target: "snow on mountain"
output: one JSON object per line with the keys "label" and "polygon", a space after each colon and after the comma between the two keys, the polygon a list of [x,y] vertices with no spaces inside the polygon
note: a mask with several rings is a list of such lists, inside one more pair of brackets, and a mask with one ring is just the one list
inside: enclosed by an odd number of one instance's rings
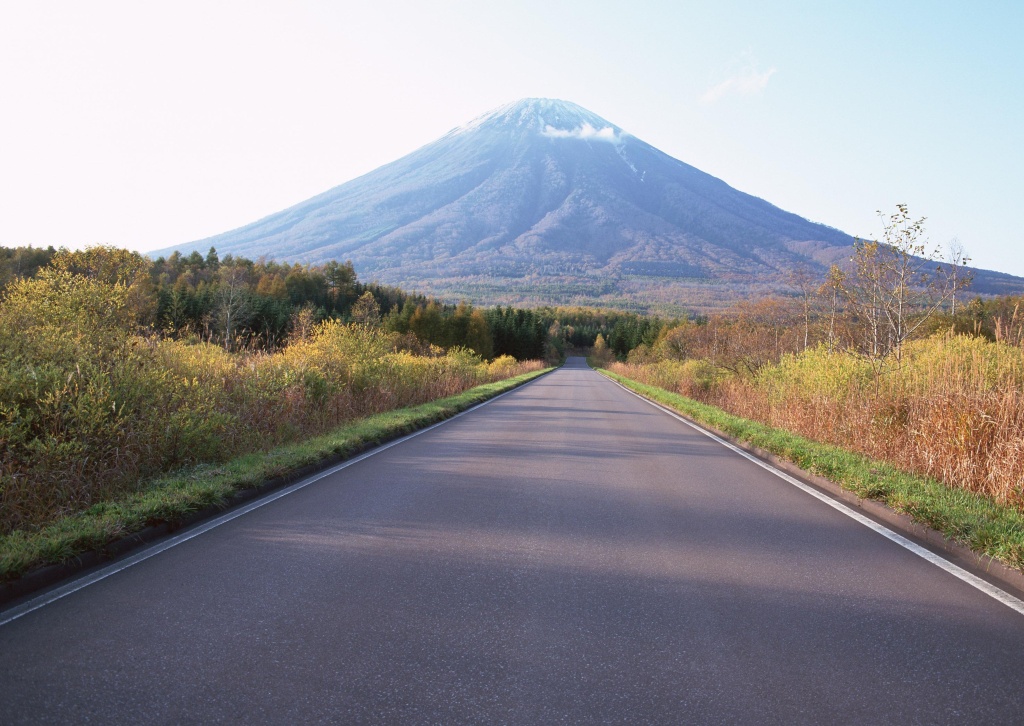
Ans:
{"label": "snow on mountain", "polygon": [[[484,114],[409,155],[297,205],[236,230],[174,248],[183,252],[216,248],[222,254],[312,263],[351,259],[362,277],[421,291],[480,302],[602,302],[701,307],[693,299],[727,302],[752,291],[779,290],[795,266],[824,271],[829,263],[849,258],[853,240],[848,235],[782,210],[667,155],[575,103],[546,99],[524,99]],[[976,276],[977,283],[1000,289],[1023,281],[994,272]]]}

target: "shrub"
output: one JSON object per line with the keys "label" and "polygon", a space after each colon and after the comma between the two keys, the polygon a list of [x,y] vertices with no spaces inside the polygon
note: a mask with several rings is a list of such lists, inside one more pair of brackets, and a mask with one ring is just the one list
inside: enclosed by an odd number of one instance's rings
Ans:
{"label": "shrub", "polygon": [[753,376],[728,375],[705,360],[663,361],[644,365],[613,364],[610,369],[624,376],[682,394],[739,415],[890,462],[906,470],[934,477],[949,485],[989,495],[1003,502],[1024,508],[1024,349],[975,337],[945,334],[905,344],[902,359],[882,367],[858,356],[817,347],[798,354],[784,354],[778,364],[761,367]]}
{"label": "shrub", "polygon": [[326,321],[278,352],[228,352],[218,346],[195,340],[150,339],[138,336],[138,316],[129,286],[63,270],[45,270],[34,280],[12,282],[0,307],[0,533],[41,525],[101,500],[143,487],[146,479],[185,465],[221,461],[247,451],[260,450],[324,432],[354,418],[455,394],[474,386],[540,368],[540,361],[518,363],[506,355],[488,364],[468,348],[453,348],[443,355],[431,348],[426,356],[399,349],[398,335],[372,327]]}

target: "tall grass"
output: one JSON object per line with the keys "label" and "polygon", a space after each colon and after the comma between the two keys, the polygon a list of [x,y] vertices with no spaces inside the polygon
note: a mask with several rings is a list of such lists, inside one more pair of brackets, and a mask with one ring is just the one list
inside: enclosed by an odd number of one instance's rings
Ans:
{"label": "tall grass", "polygon": [[398,349],[398,336],[372,328],[327,321],[280,351],[230,353],[212,344],[138,336],[130,288],[48,269],[36,279],[15,282],[0,305],[0,533],[38,526],[141,487],[146,479],[189,464],[224,461],[243,452],[263,450],[324,432],[359,417],[456,394],[475,386],[543,367],[539,361],[519,363],[507,355],[488,363],[469,350],[457,348],[440,355],[416,355]]}
{"label": "tall grass", "polygon": [[818,347],[796,355],[784,355],[779,364],[765,366],[752,376],[734,376],[704,361],[663,361],[643,365],[614,363],[609,368],[620,375],[670,390],[741,416],[888,462],[904,470],[936,478],[950,486],[984,494],[1024,510],[1024,349],[975,337],[946,334],[908,344],[902,362],[880,368],[866,359]]}

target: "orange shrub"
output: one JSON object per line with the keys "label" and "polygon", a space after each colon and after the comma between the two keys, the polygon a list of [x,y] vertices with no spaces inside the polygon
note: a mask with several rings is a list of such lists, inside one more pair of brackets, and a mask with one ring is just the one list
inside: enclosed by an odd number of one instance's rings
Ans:
{"label": "orange shrub", "polygon": [[934,477],[950,485],[983,493],[1024,508],[1024,349],[975,337],[946,334],[907,344],[901,365],[891,361],[881,368],[862,358],[817,347],[795,355],[785,354],[777,365],[764,366],[751,378],[710,372],[706,361],[664,362],[642,365],[612,364],[614,372],[723,408],[732,413],[890,462],[907,470]]}

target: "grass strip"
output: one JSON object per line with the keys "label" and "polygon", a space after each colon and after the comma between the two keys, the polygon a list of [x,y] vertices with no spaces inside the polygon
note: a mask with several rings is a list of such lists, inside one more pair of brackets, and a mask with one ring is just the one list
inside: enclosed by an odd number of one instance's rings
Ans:
{"label": "grass strip", "polygon": [[876,500],[980,554],[988,555],[1018,570],[1024,570],[1024,513],[982,495],[948,486],[932,478],[905,472],[886,462],[871,459],[836,446],[812,441],[784,430],[732,415],[722,410],[655,386],[641,383],[601,368],[600,372],[645,397],[672,409],[701,424],[758,447],[795,464],[805,471],[824,477],[862,498]]}
{"label": "grass strip", "polygon": [[100,551],[113,542],[153,525],[178,521],[190,514],[212,507],[226,505],[236,492],[256,487],[332,457],[347,458],[375,444],[390,440],[446,419],[548,372],[550,368],[475,387],[457,395],[412,407],[385,412],[364,418],[324,435],[261,453],[248,454],[222,464],[206,464],[179,471],[154,480],[143,490],[114,501],[97,504],[80,513],[68,516],[33,532],[17,531],[0,538],[0,582],[12,581],[34,567],[66,562],[84,553]]}

